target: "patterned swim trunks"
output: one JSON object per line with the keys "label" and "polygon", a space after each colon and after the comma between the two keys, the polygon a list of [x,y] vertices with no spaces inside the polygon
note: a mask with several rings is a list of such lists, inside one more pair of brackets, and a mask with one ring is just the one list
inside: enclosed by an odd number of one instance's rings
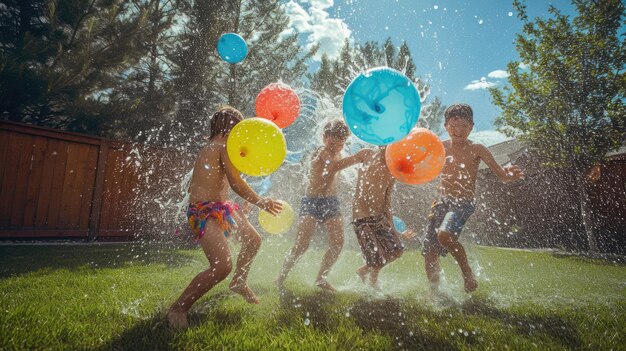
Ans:
{"label": "patterned swim trunks", "polygon": [[367,265],[371,267],[382,267],[389,262],[394,260],[402,255],[404,247],[399,238],[397,233],[388,222],[384,216],[376,216],[357,219],[352,223],[360,246]]}
{"label": "patterned swim trunks", "polygon": [[190,203],[187,212],[188,223],[190,224],[191,228],[195,235],[194,243],[196,243],[204,236],[206,221],[211,218],[215,219],[223,231],[225,236],[228,236],[232,226],[236,222],[232,219],[231,214],[238,209],[238,205],[230,201],[222,202],[216,202],[202,201],[200,202]]}

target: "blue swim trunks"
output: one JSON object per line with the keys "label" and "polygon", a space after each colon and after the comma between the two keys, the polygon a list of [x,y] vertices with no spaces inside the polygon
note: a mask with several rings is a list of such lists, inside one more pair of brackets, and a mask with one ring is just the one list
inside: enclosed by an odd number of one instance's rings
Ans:
{"label": "blue swim trunks", "polygon": [[475,210],[475,205],[473,200],[455,198],[446,196],[434,201],[431,210],[426,235],[423,242],[422,254],[424,255],[433,248],[438,250],[441,256],[445,256],[448,251],[439,243],[438,236],[438,232],[443,231],[450,233],[458,238],[464,226],[468,219]]}
{"label": "blue swim trunks", "polygon": [[340,210],[340,205],[339,200],[335,197],[316,198],[314,197],[305,197],[301,199],[300,216],[312,216],[319,222],[323,222],[331,218],[341,215]]}

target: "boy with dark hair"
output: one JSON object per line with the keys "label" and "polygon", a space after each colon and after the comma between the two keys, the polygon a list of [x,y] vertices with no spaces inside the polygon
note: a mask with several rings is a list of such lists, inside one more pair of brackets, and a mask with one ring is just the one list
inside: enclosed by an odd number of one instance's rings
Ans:
{"label": "boy with dark hair", "polygon": [[327,274],[338,258],[344,244],[343,229],[343,222],[340,211],[340,205],[336,193],[336,179],[339,172],[343,169],[363,161],[363,156],[366,150],[362,150],[351,156],[342,159],[340,154],[350,133],[349,129],[342,120],[334,120],[325,125],[323,135],[324,145],[314,153],[311,163],[309,177],[310,182],[307,188],[305,197],[301,200],[300,217],[300,222],[298,226],[296,241],[287,256],[276,282],[279,289],[283,288],[284,282],[291,269],[308,248],[317,225],[324,225],[329,237],[329,247],[323,258],[315,283],[318,287],[335,292],[335,288],[327,281]]}
{"label": "boy with dark hair", "polygon": [[464,287],[466,292],[473,292],[477,288],[478,284],[468,263],[464,248],[458,240],[459,236],[464,225],[474,210],[475,186],[479,164],[482,160],[498,177],[502,181],[507,182],[522,178],[523,172],[516,166],[502,167],[498,164],[489,150],[483,145],[474,143],[467,139],[473,127],[473,112],[470,106],[466,104],[454,104],[446,109],[444,126],[451,139],[443,142],[446,153],[446,161],[441,173],[441,182],[439,188],[439,198],[433,203],[426,235],[424,240],[422,253],[425,259],[425,270],[431,286],[431,295],[435,295],[438,291],[440,270],[439,261],[439,256],[445,256],[449,251],[460,267],[464,280]]}

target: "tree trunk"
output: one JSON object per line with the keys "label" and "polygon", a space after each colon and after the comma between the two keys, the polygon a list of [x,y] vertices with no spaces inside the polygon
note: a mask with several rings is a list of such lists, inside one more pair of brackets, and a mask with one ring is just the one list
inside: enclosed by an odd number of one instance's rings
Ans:
{"label": "tree trunk", "polygon": [[585,187],[585,176],[583,172],[576,172],[576,179],[578,188],[579,200],[582,221],[586,236],[588,241],[589,251],[592,252],[599,252],[596,235],[594,231],[593,220],[590,212],[589,205],[589,197],[587,191]]}

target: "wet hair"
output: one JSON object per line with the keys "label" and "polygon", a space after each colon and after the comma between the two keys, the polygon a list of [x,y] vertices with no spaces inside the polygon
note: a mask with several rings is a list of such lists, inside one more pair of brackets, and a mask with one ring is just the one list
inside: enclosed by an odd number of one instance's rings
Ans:
{"label": "wet hair", "polygon": [[446,109],[444,113],[446,125],[450,119],[454,118],[458,118],[466,120],[472,124],[474,124],[473,119],[473,112],[471,107],[467,104],[453,104]]}
{"label": "wet hair", "polygon": [[335,137],[341,139],[347,139],[350,134],[350,131],[347,125],[341,120],[334,120],[327,123],[324,127],[324,131],[323,136],[326,137]]}
{"label": "wet hair", "polygon": [[221,134],[227,136],[230,132],[233,127],[239,122],[243,120],[243,115],[236,109],[228,105],[224,105],[219,108],[217,112],[215,112],[211,118],[210,123],[210,133],[209,140]]}

